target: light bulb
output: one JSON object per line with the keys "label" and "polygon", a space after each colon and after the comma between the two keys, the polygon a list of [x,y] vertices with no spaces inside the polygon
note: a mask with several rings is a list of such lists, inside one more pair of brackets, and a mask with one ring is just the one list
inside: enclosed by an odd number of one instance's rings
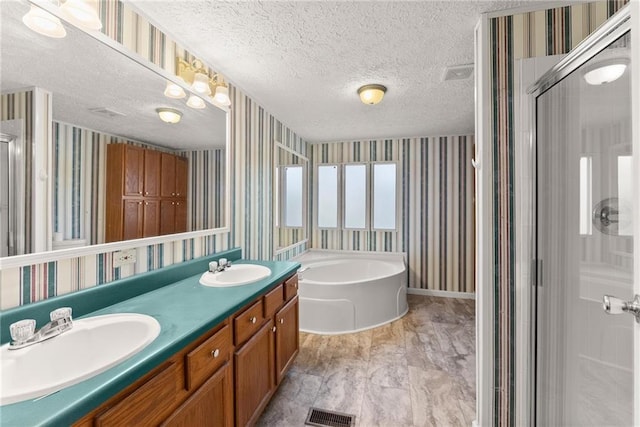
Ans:
{"label": "light bulb", "polygon": [[48,12],[32,4],[29,12],[23,16],[22,21],[27,27],[36,32],[43,35],[54,38],[64,38],[66,35],[66,31],[60,20],[56,17]]}
{"label": "light bulb", "polygon": [[100,30],[102,27],[102,23],[98,15],[97,8],[97,0],[66,0],[60,8],[61,14],[68,20],[74,24],[90,30]]}
{"label": "light bulb", "polygon": [[227,86],[217,86],[216,88],[215,95],[213,99],[219,104],[225,106],[229,106],[231,103],[229,96],[229,90]]}
{"label": "light bulb", "polygon": [[187,103],[188,106],[195,109],[203,109],[207,106],[206,105],[203,99],[197,96],[193,95],[191,95],[188,100]]}
{"label": "light bulb", "polygon": [[208,75],[200,72],[195,72],[193,82],[191,88],[196,92],[205,95],[211,95],[211,90],[209,84],[209,79]]}

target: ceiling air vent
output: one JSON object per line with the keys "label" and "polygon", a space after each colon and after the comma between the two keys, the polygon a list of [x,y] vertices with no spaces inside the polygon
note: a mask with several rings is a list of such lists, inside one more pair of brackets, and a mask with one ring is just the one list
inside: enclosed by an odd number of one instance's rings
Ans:
{"label": "ceiling air vent", "polygon": [[445,68],[442,79],[443,81],[454,80],[463,80],[468,78],[473,75],[474,68],[474,64],[467,64],[463,65],[459,65],[449,66]]}
{"label": "ceiling air vent", "polygon": [[119,112],[105,107],[98,107],[94,108],[91,108],[88,110],[95,114],[110,118],[119,117],[123,117],[126,115],[124,114]]}

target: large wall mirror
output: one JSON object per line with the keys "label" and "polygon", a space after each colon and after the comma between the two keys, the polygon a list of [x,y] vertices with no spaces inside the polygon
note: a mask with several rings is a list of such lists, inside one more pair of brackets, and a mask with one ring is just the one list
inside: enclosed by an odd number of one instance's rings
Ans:
{"label": "large wall mirror", "polygon": [[[22,19],[31,6],[27,1],[1,1],[0,6],[1,31],[0,60],[0,91],[2,95],[0,131],[1,177],[1,257],[119,242],[123,246],[133,246],[124,240],[143,238],[141,245],[179,238],[175,233],[186,232],[185,237],[228,228],[228,112],[207,101],[202,109],[189,108],[185,99],[172,99],[163,95],[170,74],[130,53],[102,34],[90,35],[65,22],[66,38],[51,38],[35,33],[23,24]],[[150,227],[146,217],[142,236],[124,232],[121,238],[107,237],[108,185],[122,172],[117,164],[106,161],[115,145],[139,148],[137,161],[128,156],[126,162],[139,164],[142,169],[139,205],[132,210],[154,210],[158,226]],[[182,117],[177,125],[162,122],[157,111],[160,107],[180,110]],[[163,199],[160,191],[167,182],[184,187],[187,194],[174,190]],[[172,214],[177,226],[167,227],[166,214],[175,208]],[[157,158],[159,169],[153,169],[145,163]],[[179,178],[172,178],[173,170],[184,172]],[[125,207],[123,213],[125,217],[132,212]],[[122,186],[130,184],[128,174]]]}
{"label": "large wall mirror", "polygon": [[275,253],[302,242],[307,239],[307,233],[308,159],[285,146],[276,142],[274,185],[274,231]]}

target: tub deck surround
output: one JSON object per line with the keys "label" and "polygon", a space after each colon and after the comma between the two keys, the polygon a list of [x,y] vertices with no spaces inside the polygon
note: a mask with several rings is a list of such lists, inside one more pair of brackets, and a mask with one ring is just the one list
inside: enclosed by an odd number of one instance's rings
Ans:
{"label": "tub deck surround", "polygon": [[[179,266],[154,271],[156,276],[144,275],[136,276],[134,281],[157,280],[155,289],[119,301],[92,312],[83,312],[84,316],[131,312],[146,314],[154,317],[161,325],[160,335],[147,347],[129,359],[101,374],[39,400],[33,400],[0,407],[0,424],[8,426],[41,425],[70,425],[143,376],[266,291],[296,272],[300,265],[296,262],[252,261],[237,260],[238,263],[248,262],[269,267],[273,271],[269,277],[251,284],[227,288],[216,288],[201,286],[198,281],[209,261],[222,257],[230,258],[229,252],[196,260],[183,267],[186,272],[165,271]],[[40,314],[63,303],[61,296],[52,306],[50,300],[21,307],[10,311],[20,311],[20,315],[28,317],[33,313]],[[72,302],[82,310],[91,305],[81,299],[96,297],[95,289],[78,292]],[[132,285],[132,280],[124,279],[111,285],[114,293],[128,295],[118,287]],[[168,284],[160,277],[164,274],[170,277],[180,277],[173,283]],[[6,311],[2,316],[2,327],[8,329],[8,316]]]}
{"label": "tub deck surround", "polygon": [[405,253],[398,253],[312,250],[295,259],[302,264],[299,285],[300,317],[300,331],[323,334],[340,334],[361,331],[383,325],[404,316],[408,312],[407,297],[407,274]]}

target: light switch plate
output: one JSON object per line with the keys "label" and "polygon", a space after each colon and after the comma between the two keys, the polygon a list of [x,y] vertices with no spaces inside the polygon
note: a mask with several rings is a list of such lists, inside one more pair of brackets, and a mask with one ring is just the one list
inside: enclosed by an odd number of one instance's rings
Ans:
{"label": "light switch plate", "polygon": [[132,264],[136,262],[136,249],[130,249],[128,250],[124,250],[115,252],[114,257],[113,264],[115,268],[125,265]]}

